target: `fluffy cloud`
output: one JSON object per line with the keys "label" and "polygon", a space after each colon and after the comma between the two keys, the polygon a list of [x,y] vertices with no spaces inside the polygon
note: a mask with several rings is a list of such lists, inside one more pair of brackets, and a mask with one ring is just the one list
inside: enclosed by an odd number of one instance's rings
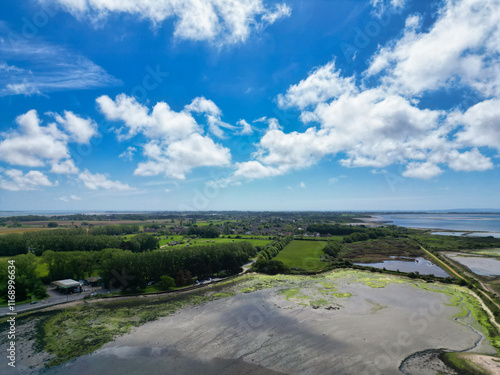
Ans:
{"label": "fluffy cloud", "polygon": [[224,166],[229,164],[231,159],[230,150],[215,142],[208,136],[203,134],[203,127],[198,124],[192,114],[204,114],[209,129],[212,134],[222,137],[223,133],[221,127],[231,129],[235,128],[221,121],[222,112],[214,102],[203,97],[196,98],[180,112],[172,111],[167,103],[161,102],[156,104],[150,114],[148,108],[140,104],[133,98],[120,94],[113,100],[106,96],[98,97],[97,102],[101,110],[108,120],[122,121],[127,129],[120,129],[120,138],[129,138],[140,133],[150,139],[143,147],[143,154],[147,160],[139,164],[133,174],[143,176],[152,176],[162,174],[175,179],[184,179],[186,174],[193,168],[200,167]]}
{"label": "fluffy cloud", "polygon": [[[429,179],[443,173],[443,165],[457,171],[483,171],[494,167],[492,161],[478,147],[500,148],[500,102],[497,82],[500,70],[499,24],[500,16],[500,0],[481,1],[477,0],[446,1],[434,24],[425,32],[420,31],[420,17],[415,15],[408,16],[403,36],[380,48],[359,81],[355,76],[344,77],[333,61],[310,72],[307,77],[276,98],[281,107],[299,109],[302,122],[315,125],[303,131],[286,132],[276,123],[272,124],[258,143],[252,161],[238,164],[232,180],[242,177],[249,162],[258,172],[249,174],[254,178],[283,174],[313,165],[326,156],[341,155],[340,163],[346,167],[369,167],[380,168],[393,164],[406,164],[405,177]],[[444,88],[463,93],[464,85],[470,90],[477,90],[479,96],[497,95],[473,106],[464,112],[452,109],[446,110],[427,109],[419,101],[426,93]],[[405,2],[373,0],[373,5],[399,7]]]}
{"label": "fluffy cloud", "polygon": [[233,130],[237,129],[231,125],[226,123],[221,120],[222,112],[215,104],[214,102],[203,97],[198,97],[193,100],[191,104],[185,106],[184,110],[188,112],[193,112],[203,114],[205,114],[206,119],[209,126],[209,131],[216,136],[220,138],[224,138],[224,131],[220,128],[224,128]]}
{"label": "fluffy cloud", "polygon": [[481,102],[471,107],[464,113],[454,113],[448,118],[451,124],[464,127],[456,135],[456,139],[460,144],[476,146],[480,147],[485,146],[495,148],[500,152],[500,98],[497,98]]}
{"label": "fluffy cloud", "polygon": [[260,162],[256,161],[248,161],[250,162],[236,163],[236,170],[234,174],[234,178],[255,179],[276,176],[284,173],[280,168],[262,165]]}
{"label": "fluffy cloud", "polygon": [[69,12],[79,18],[85,16],[102,18],[111,13],[119,13],[135,15],[141,18],[149,19],[155,25],[160,25],[165,19],[175,18],[174,36],[178,38],[199,41],[209,41],[221,44],[232,44],[246,41],[253,29],[260,29],[281,19],[290,16],[292,10],[285,4],[278,4],[272,9],[265,6],[263,0],[189,0],[185,1],[169,0],[145,1],[120,1],[98,0],[83,1],[79,0],[45,0],[59,3]]}
{"label": "fluffy cloud", "polygon": [[490,158],[486,157],[479,152],[477,148],[474,148],[473,150],[460,153],[456,150],[452,151],[450,157],[449,166],[453,169],[457,171],[483,171],[494,168]]}
{"label": "fluffy cloud", "polygon": [[118,121],[122,121],[128,129],[128,133],[121,135],[121,138],[129,138],[141,133],[150,138],[160,138],[172,141],[184,138],[193,133],[200,131],[200,128],[190,113],[185,111],[177,112],[171,110],[168,104],[164,102],[156,103],[150,115],[148,108],[137,102],[135,98],[120,94],[113,100],[107,96],[102,96],[96,99],[98,105],[101,111],[108,120]]}
{"label": "fluffy cloud", "polygon": [[249,135],[253,134],[253,129],[252,127],[246,120],[242,119],[237,122],[237,125],[241,126],[241,129],[239,133],[241,135]]}
{"label": "fluffy cloud", "polygon": [[50,123],[44,126],[41,121],[36,110],[31,110],[16,118],[17,129],[13,129],[0,134],[0,161],[4,161],[10,164],[32,167],[42,167],[47,165],[51,166],[50,172],[61,174],[75,174],[79,171],[71,157],[68,144],[73,143],[87,144],[92,137],[98,134],[96,123],[90,119],[85,119],[69,111],[64,111],[64,115],[50,113],[46,114],[54,118],[57,123]]}
{"label": "fluffy cloud", "polygon": [[278,103],[281,108],[297,107],[301,110],[309,106],[314,106],[318,104],[347,93],[353,93],[357,91],[353,77],[345,78],[341,76],[341,72],[335,68],[335,61],[333,61],[309,73],[308,77],[297,84],[290,87],[284,95],[278,95]]}
{"label": "fluffy cloud", "polygon": [[177,179],[185,179],[185,174],[195,167],[203,167],[224,166],[230,163],[231,157],[229,149],[215,143],[208,137],[195,133],[186,138],[166,145],[156,141],[152,141],[145,145],[143,154],[150,160],[140,163],[134,173],[135,175],[146,176],[153,176],[163,173],[167,176]]}
{"label": "fluffy cloud", "polygon": [[38,171],[30,171],[24,174],[21,170],[13,169],[6,169],[0,168],[0,189],[12,191],[30,190],[34,190],[41,186],[52,186],[56,184],[52,183],[45,174]]}
{"label": "fluffy cloud", "polygon": [[402,175],[406,177],[425,179],[429,179],[437,176],[441,174],[442,170],[436,165],[432,163],[428,162],[420,163],[416,162],[410,162],[405,170]]}
{"label": "fluffy cloud", "polygon": [[78,173],[78,169],[75,165],[73,160],[69,159],[66,160],[52,163],[52,166],[50,172],[54,173],[63,174],[74,174]]}
{"label": "fluffy cloud", "polygon": [[88,118],[86,119],[80,117],[76,115],[70,111],[64,111],[64,116],[57,114],[55,116],[56,121],[69,133],[71,138],[77,143],[88,144],[91,138],[97,135],[97,124],[92,120]]}
{"label": "fluffy cloud", "polygon": [[376,76],[383,72],[381,79],[386,86],[409,95],[418,95],[426,91],[457,85],[464,85],[472,87],[487,96],[500,94],[499,76],[500,30],[498,26],[500,19],[500,4],[498,0],[461,0],[457,1],[447,0],[439,14],[439,18],[429,30],[424,32],[419,30],[414,16],[410,17],[402,38],[396,40],[379,50],[366,73],[369,76]]}
{"label": "fluffy cloud", "polygon": [[20,130],[2,134],[4,139],[0,141],[0,159],[14,165],[19,165],[33,167],[39,167],[44,165],[46,160],[56,162],[70,157],[67,147],[68,136],[59,130],[55,124],[50,124],[46,126],[40,126],[41,122],[35,110],[30,111],[16,118],[16,122]]}
{"label": "fluffy cloud", "polygon": [[79,174],[78,179],[83,182],[84,186],[92,190],[101,190],[99,189],[108,190],[115,190],[122,191],[135,190],[127,184],[122,183],[118,181],[113,181],[108,179],[106,175],[97,173],[95,174],[90,173],[87,169],[85,171]]}

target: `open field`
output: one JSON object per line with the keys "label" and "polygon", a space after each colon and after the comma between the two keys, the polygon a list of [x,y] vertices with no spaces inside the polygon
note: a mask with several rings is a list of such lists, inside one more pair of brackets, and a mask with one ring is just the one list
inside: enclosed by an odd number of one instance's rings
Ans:
{"label": "open field", "polygon": [[487,249],[483,250],[473,250],[467,251],[467,253],[481,255],[491,257],[500,257],[500,249]]}
{"label": "open field", "polygon": [[[79,303],[75,307],[35,314],[18,320],[18,328],[23,338],[18,345],[18,370],[27,371],[29,366],[34,365],[33,373],[56,374],[93,373],[120,374],[158,373],[167,368],[177,375],[193,374],[193,369],[206,375],[246,373],[251,374],[399,374],[399,366],[405,358],[418,351],[439,348],[462,350],[474,347],[474,353],[496,354],[489,340],[498,347],[498,341],[476,322],[485,316],[466,288],[416,282],[403,278],[357,271],[344,270],[316,276],[273,276],[251,275],[193,292],[162,297],[153,297],[114,301]],[[76,360],[48,370],[41,369],[42,362],[56,364],[90,352]],[[12,373],[3,361],[0,365],[0,372],[7,375]]]}
{"label": "open field", "polygon": [[299,269],[307,271],[317,272],[327,267],[327,263],[320,260],[320,259],[323,254],[323,249],[327,242],[320,241],[294,240],[285,247],[274,259],[282,262],[292,269]]}
{"label": "open field", "polygon": [[419,241],[424,247],[430,250],[443,251],[472,250],[500,248],[500,239],[496,238],[482,237],[454,236],[430,235],[416,235],[412,237]]}
{"label": "open field", "polygon": [[13,228],[4,227],[0,226],[0,235],[7,234],[21,234],[26,232],[30,232],[46,230],[52,230],[57,228],[49,228],[37,227],[25,226]]}
{"label": "open field", "polygon": [[236,236],[231,236],[232,238],[207,238],[193,239],[187,238],[181,235],[172,235],[167,237],[166,235],[167,239],[161,235],[160,246],[164,246],[173,241],[177,241],[178,242],[182,240],[186,243],[182,244],[178,244],[173,246],[167,246],[162,248],[162,250],[172,249],[186,246],[188,239],[191,246],[202,246],[214,244],[225,243],[229,243],[241,241],[245,241],[250,243],[254,246],[264,246],[273,240],[269,240],[267,236],[240,236],[240,238],[234,238]]}

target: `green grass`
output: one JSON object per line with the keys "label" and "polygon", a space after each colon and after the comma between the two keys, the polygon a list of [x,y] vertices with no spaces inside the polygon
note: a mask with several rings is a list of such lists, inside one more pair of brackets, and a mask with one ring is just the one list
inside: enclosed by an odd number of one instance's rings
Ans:
{"label": "green grass", "polygon": [[[178,236],[167,236],[168,240],[162,239],[160,241],[160,246],[165,245],[173,241],[184,241],[184,244],[180,244],[173,246],[168,246],[161,249],[162,250],[178,248],[187,246],[188,240],[190,240],[190,246],[205,246],[214,244],[229,243],[234,243],[243,241],[251,243],[254,246],[264,246],[273,241],[268,239],[268,237],[258,236],[241,236],[241,238],[237,239],[232,236],[232,238],[208,238],[194,239],[184,238],[180,235],[176,235]],[[174,237],[174,239],[170,238]]]}
{"label": "green grass", "polygon": [[477,250],[491,248],[500,248],[500,239],[498,238],[479,237],[457,236],[424,235],[418,235],[413,237],[420,241],[426,249],[440,251],[452,251],[473,249]]}
{"label": "green grass", "polygon": [[320,241],[294,240],[285,247],[274,259],[282,262],[292,269],[301,270],[312,272],[317,272],[326,268],[327,264],[319,259],[324,253],[322,252],[327,242]]}
{"label": "green grass", "polygon": [[488,373],[476,364],[471,361],[467,360],[467,354],[461,353],[446,352],[439,355],[440,359],[448,366],[455,370],[460,374],[465,375],[487,375]]}
{"label": "green grass", "polygon": [[500,257],[500,249],[490,249],[488,250],[481,250],[467,251],[467,253],[473,254],[482,255],[490,257]]}

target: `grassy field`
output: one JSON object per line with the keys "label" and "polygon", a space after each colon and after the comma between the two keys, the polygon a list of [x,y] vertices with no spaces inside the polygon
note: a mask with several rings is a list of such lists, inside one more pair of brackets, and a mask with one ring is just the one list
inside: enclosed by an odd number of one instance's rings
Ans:
{"label": "grassy field", "polygon": [[464,353],[457,353],[451,352],[447,353],[441,353],[440,358],[444,363],[461,374],[466,375],[481,375],[488,374],[485,370],[476,364],[471,361],[467,359],[468,354]]}
{"label": "grassy field", "polygon": [[[268,237],[258,236],[241,236],[241,238],[237,239],[232,236],[234,238],[211,238],[191,239],[190,243],[192,247],[193,246],[203,246],[215,244],[225,243],[229,243],[242,241],[249,242],[254,246],[264,246],[273,240],[268,240]],[[172,246],[163,247],[161,250],[178,248],[186,246],[189,238],[185,238],[181,235],[175,235],[171,236],[167,236],[167,240],[163,235],[160,241],[160,246],[164,246],[173,241],[183,241],[186,243]]]}
{"label": "grassy field", "polygon": [[434,235],[418,235],[413,237],[418,240],[427,250],[446,251],[469,250],[475,249],[476,250],[483,249],[500,248],[500,239],[496,238],[484,237],[451,236]]}
{"label": "grassy field", "polygon": [[500,249],[489,249],[487,250],[478,250],[468,251],[466,252],[472,254],[483,255],[489,257],[500,257]]}
{"label": "grassy field", "polygon": [[301,269],[306,271],[317,272],[325,268],[327,263],[321,261],[320,258],[324,253],[322,252],[327,242],[320,241],[294,240],[285,247],[274,259],[282,262],[290,268]]}

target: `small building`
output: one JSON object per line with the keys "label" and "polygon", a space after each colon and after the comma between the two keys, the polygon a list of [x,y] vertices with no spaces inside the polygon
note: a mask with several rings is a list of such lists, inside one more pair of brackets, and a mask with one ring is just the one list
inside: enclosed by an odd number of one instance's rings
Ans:
{"label": "small building", "polygon": [[63,280],[58,280],[51,283],[56,287],[59,292],[67,294],[75,292],[81,293],[81,286],[80,282],[70,279],[65,279]]}
{"label": "small building", "polygon": [[94,277],[89,277],[86,279],[85,280],[87,285],[94,287],[98,286],[99,282],[101,281],[101,277],[97,276],[92,276]]}

